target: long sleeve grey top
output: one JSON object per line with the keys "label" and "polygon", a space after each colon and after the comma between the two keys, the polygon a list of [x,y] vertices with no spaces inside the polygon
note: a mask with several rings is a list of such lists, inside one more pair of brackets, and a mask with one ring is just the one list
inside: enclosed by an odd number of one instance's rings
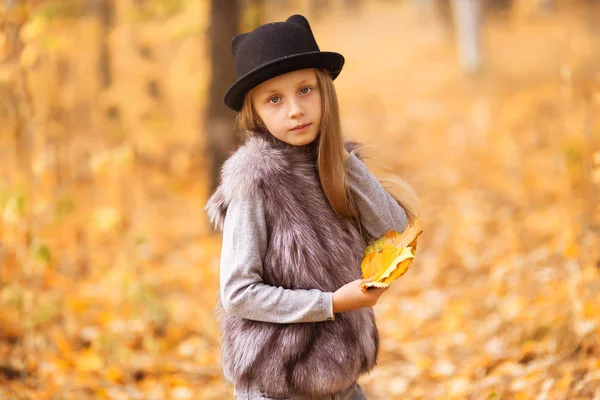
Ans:
{"label": "long sleeve grey top", "polygon": [[[230,203],[224,222],[222,251],[220,265],[220,298],[225,311],[242,318],[274,323],[293,323],[334,320],[332,292],[323,292],[317,289],[288,289],[265,284],[262,278],[263,266],[262,262],[267,249],[267,234],[264,193],[258,191],[255,195]],[[381,185],[377,179],[352,152],[345,162],[348,169],[348,184],[360,216],[360,222],[370,239],[375,239],[392,229],[403,231],[407,226],[407,219],[405,211]]]}

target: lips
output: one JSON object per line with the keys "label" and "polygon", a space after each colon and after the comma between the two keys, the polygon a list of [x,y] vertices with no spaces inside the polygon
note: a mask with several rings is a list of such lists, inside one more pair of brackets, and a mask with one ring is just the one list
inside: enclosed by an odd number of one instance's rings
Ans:
{"label": "lips", "polygon": [[310,123],[306,123],[304,124],[300,124],[290,130],[300,130],[312,124]]}

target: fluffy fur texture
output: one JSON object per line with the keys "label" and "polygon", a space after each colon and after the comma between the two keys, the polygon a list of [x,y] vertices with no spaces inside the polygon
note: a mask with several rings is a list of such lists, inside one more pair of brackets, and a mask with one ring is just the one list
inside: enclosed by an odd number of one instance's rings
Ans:
{"label": "fluffy fur texture", "polygon": [[[332,292],[347,283],[361,277],[360,265],[365,243],[358,230],[352,223],[334,213],[325,196],[319,182],[313,152],[289,145],[267,136],[250,137],[223,166],[220,186],[209,201],[206,208],[213,224],[221,229],[228,204],[236,199],[261,190],[265,192],[268,235],[268,247],[263,262],[263,283],[291,289],[319,289],[325,292]],[[355,382],[359,375],[369,372],[376,363],[379,340],[372,309],[366,308],[336,314],[335,320],[313,323],[278,324],[249,320],[226,314],[219,301],[217,308],[222,334],[222,368],[226,380],[237,385],[251,382],[271,397],[285,397],[295,393],[316,396],[330,395],[343,390]]]}

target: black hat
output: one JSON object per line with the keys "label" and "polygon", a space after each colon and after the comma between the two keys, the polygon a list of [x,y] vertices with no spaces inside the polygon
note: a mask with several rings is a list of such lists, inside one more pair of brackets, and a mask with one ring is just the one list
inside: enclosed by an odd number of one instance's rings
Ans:
{"label": "black hat", "polygon": [[324,52],[320,51],[307,20],[303,15],[292,15],[284,22],[278,22],[262,25],[250,32],[235,36],[232,41],[232,51],[237,79],[227,91],[224,97],[224,101],[227,106],[236,111],[241,111],[244,98],[247,92],[264,81],[285,73],[306,68],[323,68],[329,71],[333,80],[339,75],[344,63],[344,58],[341,54],[334,52]]}

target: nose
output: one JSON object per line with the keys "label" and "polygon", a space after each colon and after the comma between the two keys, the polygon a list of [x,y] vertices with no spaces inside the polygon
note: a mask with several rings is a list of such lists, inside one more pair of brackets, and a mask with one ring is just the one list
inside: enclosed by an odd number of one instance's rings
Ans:
{"label": "nose", "polygon": [[299,101],[295,100],[291,100],[289,103],[289,109],[288,114],[289,118],[297,118],[303,115],[304,115],[304,110]]}

